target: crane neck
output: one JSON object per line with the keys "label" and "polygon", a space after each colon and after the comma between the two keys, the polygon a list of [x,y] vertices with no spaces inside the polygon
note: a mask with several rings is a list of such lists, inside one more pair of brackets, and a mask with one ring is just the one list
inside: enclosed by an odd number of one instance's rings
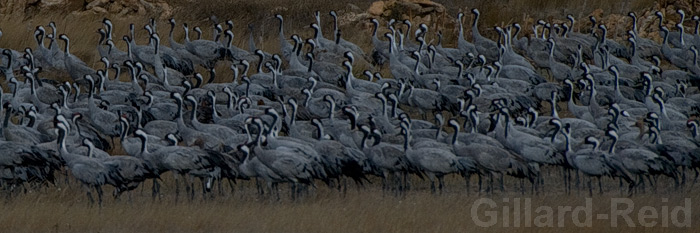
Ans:
{"label": "crane neck", "polygon": [[570,132],[565,132],[561,135],[563,135],[565,139],[565,144],[567,154],[569,152],[573,152],[570,141]]}
{"label": "crane neck", "polygon": [[323,125],[319,122],[319,124],[316,124],[318,135],[318,140],[323,140],[325,134]]}
{"label": "crane neck", "polygon": [[293,106],[292,104],[292,112],[290,121],[290,125],[295,125],[298,111],[298,107],[295,103]]}
{"label": "crane neck", "polygon": [[246,144],[247,143],[249,143],[253,141],[252,138],[249,127],[249,124],[248,123],[244,123],[244,130],[246,134],[247,138]]}
{"label": "crane neck", "polygon": [[367,146],[366,142],[368,138],[369,134],[367,132],[363,131],[362,130],[363,136],[361,142],[361,149],[363,149],[367,148]]}
{"label": "crane neck", "polygon": [[406,130],[405,128],[404,137],[404,141],[403,148],[405,152],[411,150],[410,142],[411,138],[410,133],[410,125]]}
{"label": "crane neck", "polygon": [[560,133],[562,128],[560,124],[555,124],[555,127],[553,135],[551,137],[551,142],[554,143],[557,135],[558,134]]}
{"label": "crane neck", "polygon": [[[460,41],[464,41],[465,39],[463,33],[463,26],[462,17],[458,17],[459,30],[458,33],[458,40]],[[442,37],[443,36],[440,36],[440,42]]]}
{"label": "crane neck", "polygon": [[5,114],[3,124],[3,128],[7,128],[9,124],[9,120],[12,114],[12,110],[9,108],[8,107],[5,111]]}
{"label": "crane neck", "polygon": [[195,101],[191,101],[192,103],[191,120],[191,122],[195,123],[199,123],[197,119],[197,111],[198,103]]}
{"label": "crane neck", "polygon": [[216,109],[216,98],[215,96],[211,96],[211,102],[212,118],[214,121],[218,121],[220,118],[220,116]]}
{"label": "crane neck", "polygon": [[557,112],[556,103],[557,105],[556,99],[552,98],[554,99],[551,99],[551,112],[552,112],[551,114],[552,118],[559,119],[558,110]]}
{"label": "crane neck", "polygon": [[460,131],[459,125],[457,124],[455,124],[453,125],[454,131],[451,141],[452,145],[454,146],[458,145],[458,135]]}
{"label": "crane neck", "polygon": [[59,129],[59,137],[57,141],[58,141],[60,151],[63,156],[64,154],[64,156],[69,154],[67,150],[65,140],[67,136],[66,131],[66,129],[60,128]]}
{"label": "crane neck", "polygon": [[335,101],[329,101],[329,119],[331,122],[334,118],[334,110],[336,105]]}
{"label": "crane neck", "polygon": [[615,152],[615,147],[618,141],[618,138],[614,136],[612,136],[611,139],[611,143],[610,147],[608,151],[610,154],[614,154]]}
{"label": "crane neck", "polygon": [[65,55],[70,55],[70,42],[68,38],[65,38],[65,42],[66,44],[64,50]]}

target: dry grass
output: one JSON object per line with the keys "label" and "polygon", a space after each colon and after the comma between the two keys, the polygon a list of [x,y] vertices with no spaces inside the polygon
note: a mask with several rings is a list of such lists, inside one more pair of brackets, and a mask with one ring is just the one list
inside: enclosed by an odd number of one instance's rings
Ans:
{"label": "dry grass", "polygon": [[[471,207],[478,198],[490,196],[498,205],[494,210],[500,210],[504,205],[501,198],[531,198],[533,209],[542,206],[568,205],[573,207],[584,205],[587,191],[576,192],[570,195],[563,194],[557,184],[548,184],[545,193],[539,195],[521,194],[513,190],[514,181],[507,178],[507,193],[483,194],[465,193],[462,178],[448,177],[447,190],[441,194],[431,194],[425,181],[414,180],[415,188],[400,198],[380,189],[378,182],[358,190],[352,186],[346,195],[322,186],[310,194],[296,201],[289,200],[287,188],[281,188],[282,198],[278,201],[256,196],[253,182],[245,181],[237,185],[234,193],[201,201],[201,194],[195,201],[181,200],[177,203],[173,197],[172,180],[167,176],[161,200],[151,201],[149,186],[135,190],[129,202],[125,196],[117,202],[107,197],[103,208],[89,207],[84,194],[73,181],[72,185],[61,184],[9,198],[0,204],[0,224],[5,232],[468,232],[500,232],[510,230],[500,222],[493,228],[478,227],[472,219]],[[637,211],[642,206],[661,207],[661,198],[668,198],[668,206],[683,205],[683,198],[692,198],[692,207],[694,211],[700,206],[697,191],[676,192],[659,187],[658,194],[643,194],[631,197]],[[606,193],[601,196],[596,194],[593,198],[593,214],[610,213],[610,199],[620,197],[616,188],[617,181],[605,179]],[[609,229],[610,221],[593,219],[592,228],[576,228],[572,226],[571,218],[568,214],[565,219],[565,228],[579,232],[615,232],[632,230],[626,227]],[[691,232],[691,229],[657,228],[641,229],[645,232]],[[524,228],[519,231],[534,232],[561,232],[562,228]],[[698,221],[697,212],[693,212],[693,221]],[[480,209],[479,215],[483,220],[484,212]]]}

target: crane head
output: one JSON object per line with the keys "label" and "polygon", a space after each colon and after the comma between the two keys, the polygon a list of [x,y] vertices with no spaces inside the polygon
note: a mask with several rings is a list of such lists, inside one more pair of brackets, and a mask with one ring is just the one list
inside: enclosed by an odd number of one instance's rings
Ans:
{"label": "crane head", "polygon": [[182,97],[180,93],[175,92],[171,92],[171,94],[170,95],[172,99],[173,97],[173,99],[181,101],[182,99]]}
{"label": "crane head", "polygon": [[477,8],[473,8],[471,11],[474,15],[479,16],[480,14],[479,10]]}
{"label": "crane head", "polygon": [[236,148],[240,151],[246,154],[246,155],[250,154],[250,149],[247,145],[243,144],[244,145],[240,145]]}
{"label": "crane head", "polygon": [[663,13],[660,11],[656,11],[655,14],[659,19],[662,19],[663,17]]}
{"label": "crane head", "polygon": [[268,115],[277,116],[279,116],[278,112],[273,108],[268,108],[264,110],[264,113]]}
{"label": "crane head", "polygon": [[386,98],[383,93],[379,92],[375,93],[375,98],[379,99],[383,102],[387,101],[386,100]]}
{"label": "crane head", "polygon": [[311,123],[315,126],[322,126],[322,122],[317,118],[313,118],[311,121]]}
{"label": "crane head", "polygon": [[[459,124],[459,122],[455,119],[454,118],[449,120],[448,121],[448,125],[449,125],[454,128],[457,129],[460,127]],[[458,130],[455,130],[455,132],[458,132]]]}
{"label": "crane head", "polygon": [[94,144],[89,140],[91,139],[86,138],[82,140],[82,144],[87,147],[90,148],[94,148]]}

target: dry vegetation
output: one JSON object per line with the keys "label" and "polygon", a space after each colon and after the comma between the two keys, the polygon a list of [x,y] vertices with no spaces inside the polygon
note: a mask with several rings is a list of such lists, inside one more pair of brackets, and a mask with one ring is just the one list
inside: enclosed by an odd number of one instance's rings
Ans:
{"label": "dry vegetation", "polygon": [[[447,191],[441,194],[431,194],[427,186],[427,182],[414,180],[416,187],[405,195],[398,197],[379,188],[378,179],[366,188],[356,189],[353,184],[346,195],[322,186],[307,196],[295,201],[284,195],[279,201],[268,198],[258,198],[252,182],[244,182],[236,186],[235,192],[231,195],[225,184],[226,195],[204,200],[199,195],[195,201],[183,200],[176,201],[173,195],[172,181],[166,174],[164,193],[160,200],[152,201],[150,197],[150,185],[135,190],[130,201],[125,197],[115,201],[108,197],[102,208],[89,207],[85,196],[73,180],[69,186],[62,182],[57,185],[8,198],[0,206],[0,224],[5,232],[468,232],[499,232],[512,230],[502,227],[500,222],[493,228],[483,228],[476,226],[471,217],[471,208],[477,198],[490,197],[502,208],[502,198],[509,197],[531,198],[533,207],[565,205],[576,206],[585,205],[587,190],[568,195],[564,194],[557,184],[546,184],[547,191],[537,195],[521,194],[513,189],[514,184],[508,183],[506,193],[485,194],[465,193],[463,179],[455,177],[448,179]],[[694,228],[697,223],[697,210],[700,206],[696,191],[675,192],[670,188],[660,188],[657,194],[648,193],[631,197],[637,209],[646,205],[660,208],[661,197],[669,198],[669,206],[681,205],[684,198],[692,198]],[[593,213],[610,213],[610,198],[622,197],[616,187],[617,181],[605,179],[606,194],[593,196]],[[577,232],[617,232],[630,230],[623,223],[621,228],[609,228],[610,220],[593,220],[593,228],[573,228],[569,213],[564,225]],[[655,227],[639,229],[643,232],[691,232],[693,228],[685,229]],[[528,232],[562,232],[562,227],[542,228],[519,229]],[[282,188],[282,195],[288,194],[286,188]]]}
{"label": "dry vegetation", "polygon": [[[463,180],[452,177],[448,181],[448,191],[439,195],[430,194],[426,181],[414,181],[417,187],[404,196],[396,197],[390,192],[382,191],[378,180],[358,190],[353,184],[345,195],[319,184],[319,188],[300,200],[292,201],[287,197],[286,187],[282,189],[282,199],[278,201],[258,197],[253,183],[246,180],[236,186],[232,195],[225,184],[226,195],[204,200],[199,196],[193,201],[174,199],[173,182],[167,174],[162,197],[156,201],[150,199],[150,183],[136,190],[130,198],[125,196],[118,200],[107,197],[103,208],[89,207],[84,193],[74,181],[67,185],[61,176],[59,184],[25,192],[15,192],[0,203],[0,229],[4,232],[500,232],[512,230],[501,228],[477,228],[470,217],[471,205],[479,196],[475,193],[465,193]],[[277,23],[272,17],[275,13],[284,14],[286,34],[298,33],[308,37],[311,31],[307,25],[313,21],[311,13],[316,10],[326,12],[331,9],[339,10],[341,16],[348,8],[346,3],[350,2],[365,10],[372,1],[330,1],[308,0],[289,1],[271,0],[243,1],[208,0],[196,1],[176,0],[171,2],[176,8],[175,17],[178,21],[206,27],[212,14],[222,20],[233,19],[237,26],[235,45],[246,48],[248,35],[245,25],[255,23],[257,39],[264,41],[258,46],[269,52],[277,51],[278,43],[275,30]],[[446,6],[450,16],[477,6],[482,12],[484,27],[535,18],[563,18],[567,12],[581,18],[597,8],[605,9],[605,13],[622,13],[650,8],[655,4],[652,0],[626,1],[586,0],[582,1],[504,0],[488,1],[464,0],[438,1]],[[0,18],[0,27],[3,32],[0,47],[17,49],[36,46],[30,36],[36,24],[46,25],[50,20],[57,23],[59,32],[71,36],[72,52],[97,68],[97,53],[95,47],[98,37],[97,30],[104,15],[90,14],[71,14],[61,10],[54,9],[30,17],[6,15]],[[522,194],[513,190],[514,184],[508,184],[506,193],[480,194],[497,199],[505,197],[533,197],[533,206],[562,204],[581,205],[588,192],[583,191],[568,195],[559,189],[558,183],[546,183],[546,191],[538,195]],[[694,228],[699,223],[700,201],[697,190],[678,192],[662,184],[657,194],[649,193],[634,196],[635,205],[659,206],[661,196],[670,198],[670,203],[680,203],[681,198],[692,197]],[[365,23],[343,25],[344,37],[369,50],[370,29]],[[605,179],[607,194],[594,196],[594,212],[609,213],[609,199],[619,195],[616,188],[617,181]],[[610,229],[609,221],[593,220],[593,228],[566,228],[578,232],[616,232],[633,230],[628,228]],[[128,23],[145,24],[147,17],[112,18],[117,36],[127,32]],[[642,232],[690,232],[694,229],[647,228],[634,230]],[[454,43],[454,27],[448,22],[442,25],[446,28],[446,45]],[[519,231],[540,232],[562,232],[563,228],[526,228]],[[222,79],[216,81],[231,81],[224,64],[219,67]],[[161,35],[167,35],[168,25],[161,18],[158,28]],[[136,42],[145,44],[145,32],[139,29]],[[330,30],[329,17],[324,14],[326,32]],[[175,35],[181,42],[183,34],[179,27]],[[560,177],[554,170],[551,176]],[[522,26],[529,29],[528,21]],[[116,43],[123,48],[124,44],[120,41]],[[204,30],[206,37],[211,30]],[[245,12],[258,12],[251,15]]]}
{"label": "dry vegetation", "polygon": [[[107,198],[103,208],[89,207],[85,196],[73,180],[69,186],[64,183],[8,198],[0,206],[0,224],[5,232],[465,232],[469,231],[486,232],[500,232],[508,230],[498,224],[493,228],[482,228],[475,225],[471,217],[471,208],[477,198],[490,197],[501,207],[501,199],[507,197],[532,198],[532,207],[564,205],[576,206],[585,205],[586,191],[570,195],[563,194],[556,184],[547,184],[547,191],[538,195],[521,194],[513,189],[514,184],[508,183],[506,188],[511,190],[506,193],[485,194],[465,193],[462,179],[454,177],[448,179],[448,190],[440,195],[430,193],[426,182],[414,180],[416,187],[404,196],[396,196],[379,188],[378,182],[358,190],[353,185],[345,195],[324,186],[295,202],[284,196],[278,201],[268,198],[259,198],[251,181],[237,185],[234,194],[228,194],[228,187],[224,185],[227,194],[203,201],[199,195],[195,201],[182,200],[176,201],[173,195],[171,179],[166,174],[164,194],[159,201],[152,201],[150,197],[150,184],[133,192],[130,202],[126,196],[116,201]],[[692,210],[699,208],[697,192],[675,192],[670,188],[660,188],[657,194],[644,194],[631,197],[637,209],[646,205],[660,208],[661,197],[669,198],[669,206],[681,205],[684,198],[692,198]],[[593,196],[593,213],[610,213],[610,198],[622,197],[616,189],[616,180],[605,180],[607,193]],[[610,220],[597,220],[593,218],[593,228],[571,228],[578,232],[599,232],[632,230],[626,227],[609,229]],[[640,229],[644,232],[690,232],[694,229],[658,228]],[[562,232],[560,227],[542,229],[536,228],[520,229],[531,232]],[[693,211],[692,220],[697,221],[697,212]],[[570,220],[565,222],[565,226],[573,226]],[[282,188],[282,195],[288,194],[286,188]]]}

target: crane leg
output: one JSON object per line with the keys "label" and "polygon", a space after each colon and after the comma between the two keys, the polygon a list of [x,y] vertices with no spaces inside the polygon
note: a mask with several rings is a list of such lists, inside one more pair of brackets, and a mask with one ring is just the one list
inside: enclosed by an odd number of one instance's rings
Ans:
{"label": "crane leg", "polygon": [[489,180],[489,185],[487,189],[487,193],[488,193],[492,194],[493,192],[493,173],[489,172],[488,176]]}
{"label": "crane leg", "polygon": [[[644,178],[642,174],[638,175],[637,180],[639,180],[639,182],[640,186],[635,189],[641,192],[641,193],[645,193],[646,191],[646,183],[644,182]],[[620,193],[622,194],[623,185],[620,177],[620,186],[621,190]]]}
{"label": "crane leg", "polygon": [[178,177],[177,173],[173,171],[172,173],[174,178],[175,186],[175,193],[176,195],[175,198],[176,203],[179,197],[180,188],[179,186]]}
{"label": "crane leg", "polygon": [[190,179],[189,175],[185,174],[183,174],[183,183],[185,184],[185,188],[186,194],[185,192],[186,197],[190,197],[190,200],[194,199],[193,198],[193,193],[192,195],[190,194],[194,192],[194,187],[192,186],[191,188],[189,180]]}
{"label": "crane leg", "polygon": [[535,194],[539,194],[539,191],[542,189],[543,183],[541,182],[543,174],[541,173],[535,177],[534,184],[534,192]]}
{"label": "crane leg", "polygon": [[599,194],[603,195],[601,194],[603,194],[603,190],[602,183],[601,181],[602,177],[597,177],[597,179],[599,187]]}
{"label": "crane leg", "polygon": [[101,208],[102,206],[102,187],[101,187],[98,185],[96,185],[95,188],[97,191],[97,203],[98,203]]}
{"label": "crane leg", "polygon": [[404,190],[406,191],[410,190],[411,186],[410,179],[408,172],[403,171],[402,173],[404,181]]}
{"label": "crane leg", "polygon": [[631,197],[633,194],[633,188],[634,188],[636,184],[633,180],[632,182],[629,182],[628,187],[628,197]]}
{"label": "crane leg", "polygon": [[684,187],[685,185],[686,179],[686,175],[685,166],[681,166],[681,187]]}
{"label": "crane leg", "polygon": [[342,192],[344,196],[347,194],[348,184],[348,177],[342,176],[341,175],[343,184],[343,190]]}
{"label": "crane leg", "polygon": [[[655,182],[656,177],[655,176],[653,180],[652,177],[648,175],[646,175],[647,179],[649,182],[649,184],[652,190],[652,192],[656,193],[657,190],[656,187],[655,183],[659,184],[657,183],[659,182]],[[643,181],[643,178],[642,179]]]}
{"label": "crane leg", "polygon": [[[668,174],[668,176],[672,178],[674,182],[674,188],[677,192],[678,191],[680,187],[679,186],[679,182],[678,180],[677,173],[675,170],[672,174]],[[691,185],[691,189],[692,187],[694,185]]]}
{"label": "crane leg", "polygon": [[255,183],[258,193],[259,197],[260,196],[264,195],[264,191],[263,188],[260,183],[259,179],[256,176],[255,179]]}
{"label": "crane leg", "polygon": [[128,202],[131,204],[133,204],[133,192],[128,192],[127,194],[128,198]]}
{"label": "crane leg", "polygon": [[623,178],[619,177],[618,178],[619,185],[620,195],[622,195],[623,190],[623,186],[622,179]]}
{"label": "crane leg", "polygon": [[156,178],[153,178],[152,193],[152,197],[154,201],[156,197],[159,193],[159,189],[160,187],[159,183]]}
{"label": "crane leg", "polygon": [[383,173],[382,171],[382,178],[381,176],[382,182],[382,189],[386,191],[388,189],[388,185],[387,182],[388,172],[384,171]]}
{"label": "crane leg", "polygon": [[478,174],[478,193],[481,193],[482,189],[482,178],[481,174]]}
{"label": "crane leg", "polygon": [[62,169],[61,173],[63,173],[64,179],[64,183],[67,185],[71,184],[70,183],[68,174],[68,170],[66,169]]}
{"label": "crane leg", "polygon": [[91,188],[87,188],[87,196],[89,201],[88,206],[92,206],[90,205],[94,204],[94,199],[91,192]]}
{"label": "crane leg", "polygon": [[567,185],[567,179],[566,172],[564,167],[562,167],[561,174],[562,180],[564,184],[564,187],[568,186]]}
{"label": "crane leg", "polygon": [[565,186],[565,190],[567,194],[570,194],[571,188],[571,170],[569,169],[564,168],[565,170],[565,182],[566,180]]}
{"label": "crane leg", "polygon": [[276,197],[276,200],[279,201],[280,199],[278,185],[277,183],[273,183],[271,187],[271,191],[269,192],[274,193],[275,193]]}
{"label": "crane leg", "polygon": [[227,178],[227,181],[231,190],[231,194],[233,195],[235,190],[234,186],[233,182],[234,184],[234,180],[230,178]]}
{"label": "crane leg", "polygon": [[290,182],[290,192],[291,200],[294,201],[296,196],[297,189],[296,184],[295,182]]}
{"label": "crane leg", "polygon": [[[636,180],[635,178],[635,182],[641,185],[639,187],[635,189],[642,193],[646,193],[646,183],[644,181],[644,175],[642,175],[640,174]],[[621,183],[620,185],[622,186],[622,181],[620,181]],[[650,184],[651,186],[651,183]],[[639,191],[640,190],[642,191]],[[622,191],[621,192],[622,194]]]}
{"label": "crane leg", "polygon": [[387,188],[394,193],[395,196],[402,188],[401,184],[401,180],[397,173],[395,172],[390,172],[388,175],[387,180],[388,184],[386,185],[388,186]]}
{"label": "crane leg", "polygon": [[201,183],[202,189],[202,194],[203,200],[206,200],[207,194],[208,191],[212,191],[210,190],[211,184],[211,177],[204,179],[206,178],[199,177]]}
{"label": "crane leg", "polygon": [[192,179],[192,176],[188,174],[184,174],[186,183],[187,181],[187,185],[186,187],[190,196],[190,200],[194,200],[195,195],[195,191],[194,182]]}
{"label": "crane leg", "polygon": [[223,196],[224,195],[223,186],[223,177],[218,179],[217,178],[217,183],[219,194],[219,195]]}
{"label": "crane leg", "polygon": [[120,187],[115,187],[114,192],[113,190],[113,195],[114,199],[118,201],[122,192]]}
{"label": "crane leg", "polygon": [[466,188],[466,193],[469,194],[470,192],[470,182],[471,174],[465,174],[464,176]]}
{"label": "crane leg", "polygon": [[[276,193],[273,191],[275,187],[275,184],[270,181],[267,181],[267,186],[270,199],[272,199],[274,194]],[[278,198],[276,199],[279,199],[279,195]]]}
{"label": "crane leg", "polygon": [[405,188],[403,184],[403,180],[402,173],[400,172],[394,172],[392,173],[393,179],[393,187],[394,195],[397,196],[398,196],[404,192]]}
{"label": "crane leg", "polygon": [[525,193],[525,191],[524,180],[522,179],[519,180],[520,186],[521,195],[524,195]]}
{"label": "crane leg", "polygon": [[333,179],[329,179],[330,183],[330,184],[334,185],[338,192],[342,192],[343,188],[342,181],[341,182],[341,177],[339,174],[337,177]]}
{"label": "crane leg", "polygon": [[504,180],[504,175],[503,173],[499,173],[500,181],[500,189],[502,193],[505,193]]}
{"label": "crane leg", "polygon": [[[552,173],[551,169],[546,169],[547,171],[547,177],[551,177],[551,171]],[[542,176],[540,176],[540,180],[539,180],[544,187],[544,180]]]}

